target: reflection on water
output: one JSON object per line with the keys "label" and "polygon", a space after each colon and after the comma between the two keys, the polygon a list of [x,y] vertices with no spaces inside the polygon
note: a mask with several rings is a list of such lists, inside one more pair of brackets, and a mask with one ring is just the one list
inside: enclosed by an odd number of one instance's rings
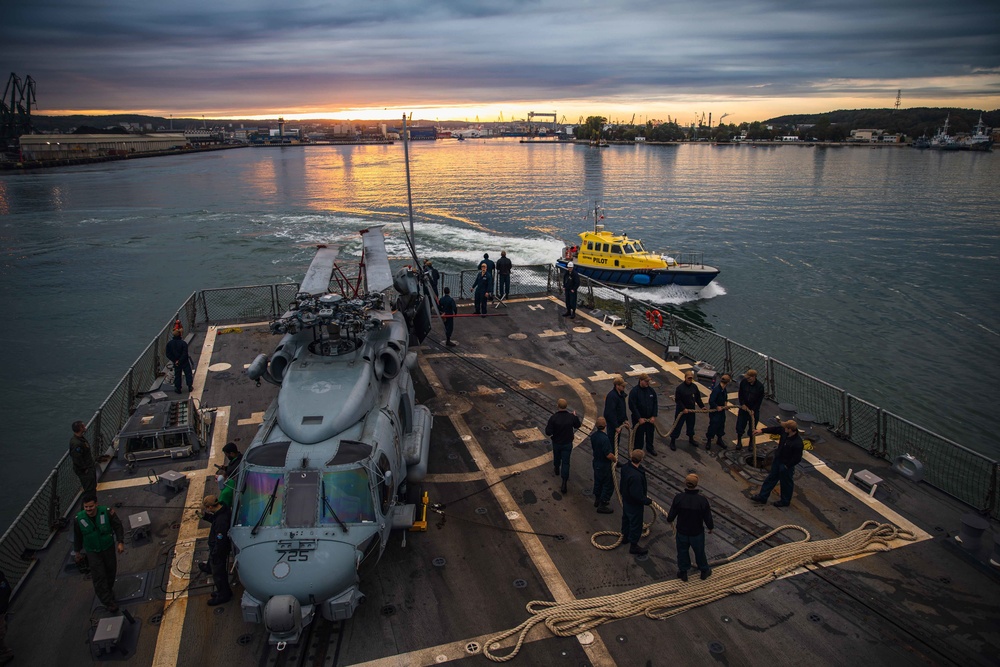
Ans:
{"label": "reflection on water", "polygon": [[[653,288],[641,297],[976,448],[996,448],[996,411],[969,405],[965,381],[953,368],[1000,368],[996,342],[1000,316],[995,287],[1000,245],[998,154],[876,150],[686,146],[629,146],[521,145],[514,139],[482,142],[416,142],[410,146],[418,252],[446,272],[474,268],[483,252],[507,251],[515,265],[547,263],[593,222],[588,216],[596,200],[604,207],[606,228],[641,238],[650,249],[699,250],[722,274],[698,299]],[[359,255],[358,228],[385,224],[390,255],[406,256],[403,229],[407,213],[403,147],[399,145],[256,148],[0,175],[0,236],[4,250],[0,307],[8,319],[0,343],[8,351],[0,393],[4,441],[32,446],[9,447],[3,481],[0,498],[14,512],[65,448],[69,422],[88,417],[176,306],[198,288],[299,280],[316,243],[345,240],[345,254]],[[913,361],[933,356],[932,372]]]}

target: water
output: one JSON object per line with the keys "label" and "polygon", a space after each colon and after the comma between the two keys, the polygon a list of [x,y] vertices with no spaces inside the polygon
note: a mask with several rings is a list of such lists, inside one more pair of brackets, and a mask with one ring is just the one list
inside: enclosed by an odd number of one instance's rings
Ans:
{"label": "water", "polygon": [[[983,390],[999,367],[1000,315],[997,292],[1000,244],[1000,157],[996,154],[918,152],[910,149],[617,146],[602,150],[570,145],[535,146],[494,140],[411,144],[411,168],[418,247],[444,272],[473,267],[484,251],[506,250],[515,264],[552,262],[565,241],[587,227],[587,215],[596,200],[603,204],[608,228],[642,238],[651,249],[704,249],[707,262],[722,269],[721,277],[696,300],[666,288],[645,293],[683,307],[719,332],[995,458],[1000,456],[997,410]],[[313,243],[347,237],[347,253],[360,252],[353,231],[372,224],[387,224],[389,254],[403,255],[406,190],[402,145],[248,149],[0,175],[0,239],[2,243],[2,364],[0,525],[10,520],[66,449],[72,420],[88,418],[176,307],[196,289],[298,280],[309,262]]]}

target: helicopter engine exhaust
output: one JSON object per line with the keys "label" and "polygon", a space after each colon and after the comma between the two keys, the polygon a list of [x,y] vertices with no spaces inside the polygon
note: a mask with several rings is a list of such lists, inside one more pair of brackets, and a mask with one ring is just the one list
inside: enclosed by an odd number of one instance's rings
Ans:
{"label": "helicopter engine exhaust", "polygon": [[250,365],[247,370],[247,375],[251,380],[258,381],[264,377],[267,371],[268,359],[266,354],[259,354]]}
{"label": "helicopter engine exhaust", "polygon": [[269,367],[270,375],[276,382],[280,384],[288,367],[294,359],[297,348],[292,342],[293,334],[286,334],[279,343],[271,357]]}

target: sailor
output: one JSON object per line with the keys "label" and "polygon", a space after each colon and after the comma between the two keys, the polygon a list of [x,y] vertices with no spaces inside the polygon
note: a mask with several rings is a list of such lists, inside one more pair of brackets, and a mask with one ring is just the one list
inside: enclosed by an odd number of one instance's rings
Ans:
{"label": "sailor", "polygon": [[486,264],[482,263],[479,265],[480,271],[473,284],[475,309],[475,314],[481,314],[484,318],[487,314],[487,300],[490,294],[490,290],[491,276],[488,272]]}
{"label": "sailor", "polygon": [[765,504],[775,485],[780,482],[780,500],[773,503],[774,507],[785,507],[789,506],[792,496],[794,484],[793,478],[795,465],[802,459],[804,444],[799,434],[797,424],[794,420],[783,421],[780,426],[757,429],[752,433],[756,436],[762,434],[780,434],[778,447],[775,452],[770,473],[764,481],[758,494],[749,498],[756,503]]}
{"label": "sailor", "polygon": [[493,260],[489,259],[489,253],[484,253],[483,260],[480,262],[480,266],[485,265],[487,269],[488,281],[488,289],[487,291],[489,299],[492,300],[492,295],[494,294],[495,276],[495,272],[496,266]]}
{"label": "sailor", "polygon": [[648,549],[639,546],[638,542],[641,537],[644,506],[651,505],[652,501],[647,494],[647,483],[645,469],[641,466],[645,453],[642,449],[634,449],[630,455],[630,463],[622,467],[619,488],[622,499],[623,511],[621,532],[623,537],[623,541],[630,544],[629,554],[644,555],[648,553]]}
{"label": "sailor", "polygon": [[580,283],[580,279],[578,274],[575,270],[573,262],[569,262],[565,273],[563,277],[563,285],[565,292],[565,298],[566,312],[562,314],[565,317],[575,318],[575,313],[577,302],[577,294]]}
{"label": "sailor", "polygon": [[69,442],[69,452],[72,462],[73,471],[78,477],[83,488],[83,496],[96,495],[97,482],[95,461],[92,450],[85,436],[86,430],[86,424],[82,421],[74,421],[71,426],[73,434]]}
{"label": "sailor", "polygon": [[677,519],[675,540],[677,549],[677,577],[684,581],[688,581],[688,571],[691,565],[690,550],[694,551],[696,563],[701,573],[701,580],[707,579],[711,573],[705,553],[705,527],[710,535],[713,531],[714,524],[709,502],[697,489],[699,478],[697,474],[691,473],[685,477],[685,490],[674,497],[666,521],[671,524]]}
{"label": "sailor", "polygon": [[593,455],[594,484],[593,489],[595,499],[594,504],[598,513],[608,514],[613,512],[609,505],[613,489],[612,466],[617,459],[613,449],[612,443],[606,431],[607,423],[604,417],[598,417],[595,423],[595,428],[590,437]]}
{"label": "sailor", "polygon": [[581,427],[581,420],[575,411],[569,412],[567,399],[561,398],[557,402],[557,410],[549,419],[544,432],[551,438],[553,449],[553,457],[554,475],[563,477],[560,492],[567,493],[567,488],[574,437],[574,431]]}
{"label": "sailor", "polygon": [[435,299],[438,295],[438,284],[440,276],[438,270],[433,267],[431,259],[425,259],[424,264],[424,271],[428,276]]}
{"label": "sailor", "polygon": [[628,428],[627,399],[625,391],[626,384],[622,376],[616,376],[612,389],[606,396],[603,413],[604,418],[607,424],[607,431],[613,443],[617,443],[620,436],[620,432],[623,427]]}
{"label": "sailor", "polygon": [[14,656],[14,651],[7,646],[5,641],[7,629],[7,612],[12,591],[11,587],[4,573],[0,570],[0,665],[6,664],[13,660]]}
{"label": "sailor", "polygon": [[124,531],[122,523],[113,510],[105,506],[98,506],[96,494],[88,494],[83,501],[83,510],[76,515],[74,522],[74,543],[75,559],[78,563],[86,557],[96,594],[107,610],[113,613],[118,611],[113,589],[116,578],[117,568],[116,554],[124,553]]}
{"label": "sailor", "polygon": [[443,287],[443,295],[440,299],[438,304],[439,310],[443,318],[446,337],[446,346],[453,347],[457,345],[452,339],[455,322],[455,316],[458,312],[456,302],[450,294],[450,287]]}
{"label": "sailor", "polygon": [[655,423],[658,412],[658,400],[655,390],[651,388],[649,375],[643,372],[639,377],[638,385],[631,390],[628,399],[628,404],[631,411],[631,423],[635,430],[634,439],[634,447],[639,450],[644,449],[652,456],[657,456],[653,444],[655,433]]}
{"label": "sailor", "polygon": [[219,489],[218,499],[220,503],[231,509],[233,505],[236,483],[237,480],[235,476],[229,477],[225,471],[221,471],[217,478]]}
{"label": "sailor", "polygon": [[174,369],[174,384],[176,393],[181,393],[181,373],[183,372],[187,383],[187,387],[189,392],[193,390],[193,377],[191,361],[187,343],[183,338],[183,329],[176,327],[173,331],[173,338],[167,343],[165,353],[167,358],[173,363]]}
{"label": "sailor", "polygon": [[510,281],[512,266],[512,262],[507,256],[506,250],[501,251],[501,258],[496,263],[496,268],[498,279],[497,293],[501,300],[505,299],[509,296],[510,286]]}
{"label": "sailor", "polygon": [[234,442],[228,442],[223,448],[223,453],[226,459],[225,474],[227,478],[235,478],[244,457]]}
{"label": "sailor", "polygon": [[[204,511],[202,518],[210,522],[211,526],[209,537],[209,560],[207,566],[207,571],[211,573],[216,589],[211,596],[207,604],[211,607],[229,602],[233,596],[229,582],[228,563],[231,547],[229,532],[232,516],[230,508],[221,503],[216,496],[210,495],[205,497],[203,501]],[[199,563],[200,569],[206,572],[206,563]]]}
{"label": "sailor", "polygon": [[710,451],[712,438],[715,437],[720,448],[727,449],[723,440],[728,402],[728,394],[726,390],[731,378],[728,374],[724,374],[713,388],[710,394],[708,408],[713,411],[709,413],[709,421],[705,447],[706,451]]}
{"label": "sailor", "polygon": [[[704,408],[704,404],[699,387],[694,384],[694,374],[691,370],[685,373],[684,381],[676,388],[674,397],[675,403],[675,416],[676,424],[670,435],[670,450],[676,450],[676,440],[682,428],[686,426],[686,430],[689,442],[692,446],[697,446],[694,436],[696,419],[695,407]],[[680,414],[680,420],[676,419]]]}
{"label": "sailor", "polygon": [[760,420],[760,411],[765,393],[763,383],[757,381],[757,370],[749,369],[740,382],[738,392],[738,400],[740,408],[736,424],[737,449],[742,448],[742,436],[746,433],[749,437]]}

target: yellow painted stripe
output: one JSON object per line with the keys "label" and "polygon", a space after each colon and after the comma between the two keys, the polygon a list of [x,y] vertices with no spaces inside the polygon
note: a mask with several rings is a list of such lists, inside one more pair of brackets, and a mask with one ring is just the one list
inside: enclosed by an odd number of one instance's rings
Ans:
{"label": "yellow painted stripe", "polygon": [[[527,520],[524,514],[505,485],[500,483],[501,477],[500,471],[493,467],[482,447],[461,415],[449,415],[450,420],[466,446],[477,467],[483,472],[483,476],[496,500],[505,513],[516,512],[518,517],[510,520],[513,527],[519,531],[517,535],[553,597],[557,602],[567,602],[575,599],[571,590]],[[592,664],[602,666],[615,664],[601,638],[594,632],[594,642],[582,646]],[[423,356],[419,362],[424,375],[432,385],[440,387],[440,383],[428,360]],[[401,664],[436,664],[436,659],[432,662],[423,663],[405,662]],[[527,362],[531,367],[540,366]]]}
{"label": "yellow painted stripe", "polygon": [[[190,580],[177,572],[191,572],[195,541],[208,532],[199,526],[200,520],[193,510],[185,510],[181,521],[174,558],[168,570],[167,599],[158,633],[152,665],[156,667],[175,667],[178,663],[188,599],[187,589]],[[216,408],[212,443],[208,461],[204,468],[189,475],[190,482],[185,493],[184,505],[199,504],[205,492],[205,487],[209,471],[214,469],[214,463],[221,463],[221,450],[228,437],[230,407]],[[217,334],[217,327],[211,326],[206,334],[199,359],[192,396],[200,402]]]}

